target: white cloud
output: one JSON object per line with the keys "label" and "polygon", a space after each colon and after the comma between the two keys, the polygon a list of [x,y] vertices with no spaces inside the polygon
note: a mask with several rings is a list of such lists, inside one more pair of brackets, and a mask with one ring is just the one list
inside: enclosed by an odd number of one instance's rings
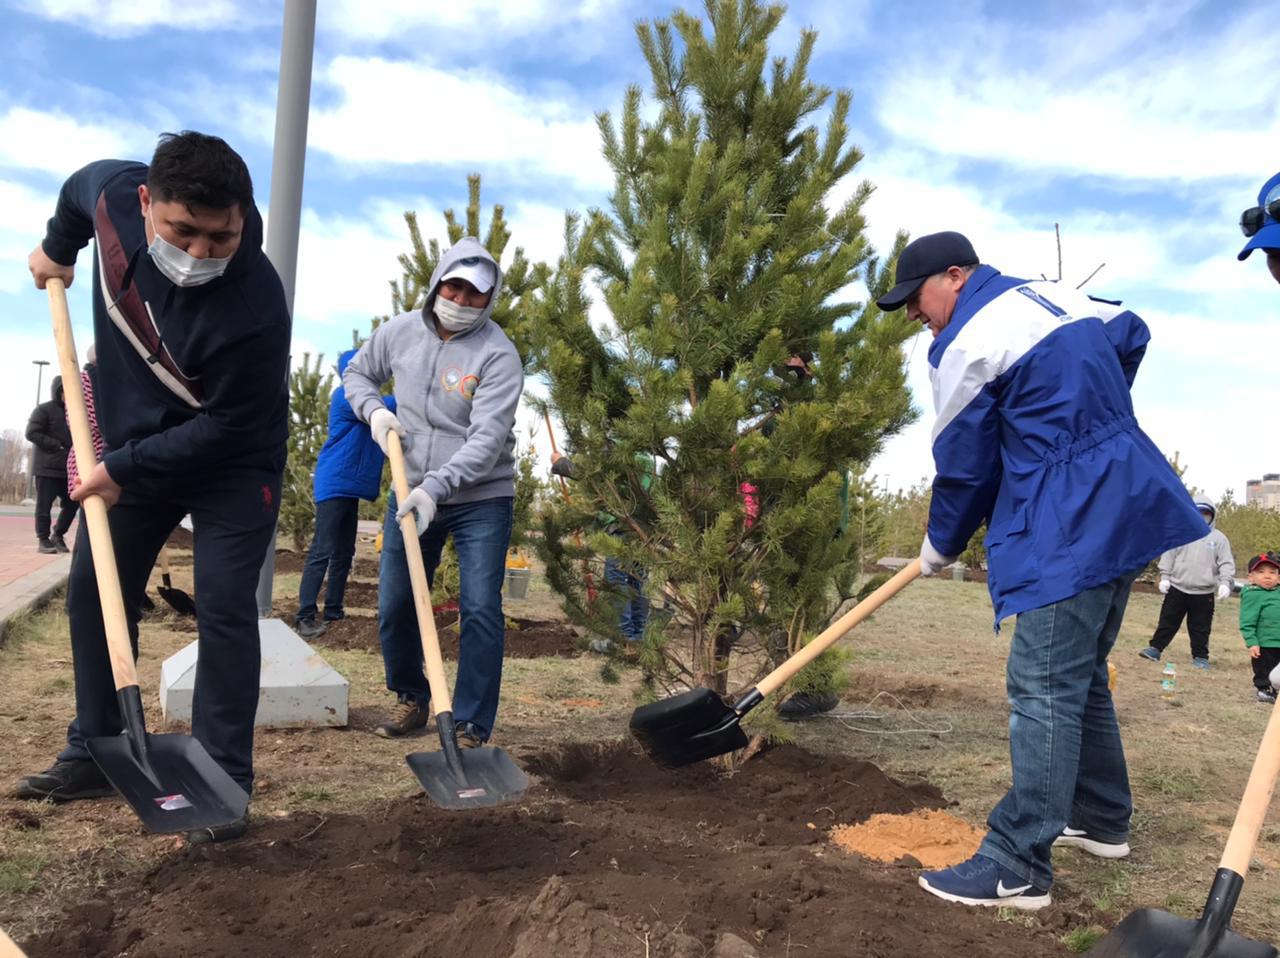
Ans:
{"label": "white cloud", "polygon": [[261,21],[254,11],[267,5],[238,4],[232,0],[203,0],[197,4],[180,0],[24,0],[21,5],[27,12],[52,20],[67,23],[103,36],[115,37],[135,35],[157,27],[167,30],[214,30],[245,29]]}
{"label": "white cloud", "polygon": [[465,3],[425,2],[417,0],[341,0],[322,5],[317,27],[347,39],[368,40],[394,40],[417,36],[419,48],[429,49],[436,43],[447,48],[457,49],[458,31],[467,31],[470,37],[480,27],[486,37],[505,38],[553,30],[562,31],[571,24],[595,21],[614,12],[621,5],[615,0],[589,0],[568,4],[547,0],[469,0]]}
{"label": "white cloud", "polygon": [[886,74],[878,91],[878,118],[898,139],[949,155],[991,160],[1012,167],[1081,176],[1091,174],[1123,180],[1197,180],[1241,176],[1241,157],[1267,157],[1280,132],[1278,84],[1240,51],[1251,49],[1270,26],[1270,10],[1260,4],[1254,12],[1200,21],[1207,26],[1179,39],[1162,29],[1179,17],[1155,8],[1117,12],[1063,26],[1057,23],[1027,28],[984,20],[950,45],[952,53],[939,56],[936,44]]}
{"label": "white cloud", "polygon": [[468,169],[501,167],[526,179],[552,177],[598,188],[611,186],[612,178],[600,154],[599,137],[591,115],[567,102],[522,92],[503,79],[480,71],[441,69],[416,61],[340,56],[321,70],[317,81],[336,90],[335,104],[320,96],[312,105],[308,145],[359,168],[413,165]]}
{"label": "white cloud", "polygon": [[128,121],[97,124],[84,122],[59,112],[44,112],[22,107],[12,107],[0,117],[0,167],[24,168],[63,175],[89,162],[107,157],[149,155],[154,146],[154,134]]}

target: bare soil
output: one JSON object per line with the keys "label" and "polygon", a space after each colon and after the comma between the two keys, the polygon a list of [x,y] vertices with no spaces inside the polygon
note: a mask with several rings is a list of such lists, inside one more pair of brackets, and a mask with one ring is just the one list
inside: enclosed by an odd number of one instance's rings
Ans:
{"label": "bare soil", "polygon": [[[930,898],[914,887],[914,870],[850,856],[825,843],[832,816],[864,818],[874,813],[938,807],[944,801],[935,788],[892,781],[870,763],[783,746],[767,752],[730,776],[706,764],[673,772],[656,769],[629,745],[573,746],[530,754],[522,762],[539,781],[518,807],[450,814],[420,796],[375,807],[362,815],[311,813],[268,822],[239,844],[178,850],[128,887],[67,906],[63,925],[23,942],[31,957],[76,955],[191,956],[352,955],[451,955],[457,958],[642,955],[658,958],[699,958],[718,946],[737,955],[874,956],[1013,956],[1066,954],[1056,927],[1024,927]],[[1079,917],[1059,912],[1056,920],[1067,927]]]}

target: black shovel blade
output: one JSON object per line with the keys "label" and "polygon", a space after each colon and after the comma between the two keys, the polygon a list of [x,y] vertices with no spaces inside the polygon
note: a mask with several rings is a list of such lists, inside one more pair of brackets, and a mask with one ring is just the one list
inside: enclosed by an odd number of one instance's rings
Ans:
{"label": "black shovel blade", "polygon": [[1206,950],[1202,926],[1206,919],[1198,921],[1179,917],[1157,909],[1146,908],[1134,911],[1086,953],[1086,958],[1188,958],[1194,954],[1198,958],[1276,958],[1278,950],[1270,945],[1242,937],[1227,929],[1222,930],[1216,943],[1209,942]]}
{"label": "black shovel blade", "polygon": [[735,751],[747,746],[748,740],[740,726],[741,716],[711,689],[699,688],[636,708],[630,721],[631,733],[656,764],[666,767],[676,768]]}
{"label": "black shovel blade", "polygon": [[200,743],[190,736],[175,734],[145,734],[146,747],[142,759],[137,756],[128,735],[92,738],[87,741],[88,752],[109,781],[134,810],[146,828],[159,833],[183,832],[226,825],[244,816],[250,797],[211,757]]}
{"label": "black shovel blade", "polygon": [[196,606],[192,597],[184,591],[172,587],[169,574],[162,574],[163,585],[157,587],[158,594],[166,603],[180,615],[191,617],[196,617]]}
{"label": "black shovel blade", "polygon": [[407,763],[433,802],[446,809],[465,809],[489,807],[517,801],[529,787],[529,779],[504,750],[491,746],[458,750],[462,773],[460,778],[451,767],[444,752],[419,752],[406,755]]}

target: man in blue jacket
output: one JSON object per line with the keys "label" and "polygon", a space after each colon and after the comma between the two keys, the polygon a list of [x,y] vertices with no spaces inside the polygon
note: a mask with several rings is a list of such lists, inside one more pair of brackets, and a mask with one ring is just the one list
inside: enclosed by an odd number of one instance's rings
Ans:
{"label": "man in blue jacket", "polygon": [[[213,759],[248,793],[253,781],[252,751],[261,666],[256,595],[257,578],[276,524],[288,429],[288,362],[291,322],[279,278],[262,250],[262,224],[245,161],[220,138],[188,131],[162,136],[150,164],[106,159],[90,164],[66,180],[43,240],[28,257],[37,288],[56,277],[71,286],[79,251],[93,239],[96,247],[91,277],[97,367],[94,402],[107,453],[91,471],[82,469],[73,500],[99,494],[106,503],[131,638],[136,648],[139,598],[161,547],[186,514],[192,516],[200,662],[194,691],[192,733]],[[19,797],[62,801],[110,795],[114,790],[87,753],[85,739],[119,734],[122,730],[86,527],[80,525],[66,596],[75,676],[76,714],[55,765],[18,783]],[[193,843],[239,837],[248,827],[244,818],[225,827],[188,834]]]}
{"label": "man in blue jacket", "polygon": [[1110,859],[1125,856],[1132,804],[1120,735],[1107,682],[1106,658],[1117,636],[1132,581],[1145,564],[1164,551],[1205,536],[1207,528],[1169,463],[1136,423],[1129,391],[1150,336],[1137,315],[1051,282],[1017,280],[981,264],[970,242],[957,232],[923,236],[905,247],[896,269],[897,285],[877,302],[884,311],[906,306],[909,318],[928,326],[934,337],[928,356],[937,419],[932,432],[936,475],[921,556],[922,575],[933,575],[962,552],[973,533],[987,521],[988,582],[997,621],[1017,615],[1007,666],[1013,786],[988,817],[989,830],[976,856],[957,866],[921,875],[919,884],[938,897],[965,904],[1037,909],[1050,904],[1051,846],[1063,842]]}
{"label": "man in blue jacket", "polygon": [[[324,622],[341,620],[344,616],[343,602],[346,584],[354,556],[360,499],[375,501],[380,493],[384,455],[372,437],[369,427],[356,416],[340,384],[332,394],[327,438],[317,457],[313,485],[316,508],[315,530],[300,584],[299,607],[295,620],[298,633],[307,639],[321,634],[326,626],[315,621],[320,587],[328,574],[323,616]],[[352,349],[340,354],[337,366],[340,379],[356,350]],[[394,397],[383,399],[390,412],[395,410]]]}

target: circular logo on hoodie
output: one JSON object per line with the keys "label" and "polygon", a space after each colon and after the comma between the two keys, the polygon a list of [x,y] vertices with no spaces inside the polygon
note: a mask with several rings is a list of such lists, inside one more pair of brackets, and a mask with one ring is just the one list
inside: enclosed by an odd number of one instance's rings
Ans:
{"label": "circular logo on hoodie", "polygon": [[469,401],[473,398],[479,382],[478,377],[473,374],[468,374],[462,378],[459,388],[460,393],[462,397]]}
{"label": "circular logo on hoodie", "polygon": [[478,376],[471,374],[464,374],[459,367],[448,367],[442,372],[441,381],[443,389],[447,392],[457,391],[464,399],[469,401],[473,398],[479,382]]}

